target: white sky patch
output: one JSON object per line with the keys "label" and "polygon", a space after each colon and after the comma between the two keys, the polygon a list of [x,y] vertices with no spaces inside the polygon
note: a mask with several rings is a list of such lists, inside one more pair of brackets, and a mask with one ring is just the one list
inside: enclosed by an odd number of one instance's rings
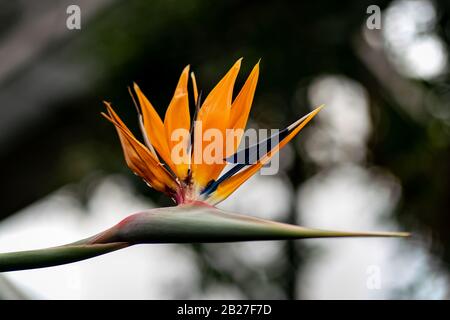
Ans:
{"label": "white sky patch", "polygon": [[410,44],[406,50],[404,58],[409,67],[405,70],[413,77],[429,79],[440,75],[447,68],[447,52],[444,44],[438,36],[434,35],[429,35],[415,39],[415,41]]}
{"label": "white sky patch", "polygon": [[347,161],[358,161],[363,159],[365,155],[365,147],[366,141],[371,131],[371,125],[368,110],[367,94],[364,88],[356,81],[340,75],[325,75],[315,79],[308,88],[308,95],[311,105],[325,104],[324,108],[314,120],[307,134],[305,145],[308,156],[321,165],[326,165],[338,162]]}
{"label": "white sky patch", "polygon": [[383,28],[383,34],[390,59],[399,71],[408,77],[430,80],[442,74],[446,71],[448,64],[448,55],[446,46],[435,31],[436,17],[436,9],[430,0],[402,0],[393,2],[386,10],[383,14],[384,19]]}
{"label": "white sky patch", "polygon": [[[299,280],[298,286],[303,297],[309,299],[382,299],[407,297],[414,298],[439,299],[445,298],[446,290],[447,276],[433,267],[434,260],[420,244],[409,239],[381,238],[356,238],[354,239],[331,239],[311,240],[305,241],[312,253]],[[345,230],[373,230],[386,231],[398,229],[388,218],[399,197],[399,187],[395,179],[371,172],[358,166],[349,165],[327,171],[314,177],[303,186],[299,193],[298,204],[304,226]],[[379,272],[380,287],[375,289],[368,284],[374,266]],[[427,279],[422,283],[413,282],[421,277]],[[414,291],[408,292],[408,287],[412,285],[416,286]],[[434,288],[430,292],[430,285]]]}
{"label": "white sky patch", "polygon": [[292,192],[286,182],[279,176],[264,176],[256,174],[247,181],[235,192],[223,202],[218,205],[219,208],[230,211],[255,216],[266,219],[281,220],[288,216],[292,197]]}

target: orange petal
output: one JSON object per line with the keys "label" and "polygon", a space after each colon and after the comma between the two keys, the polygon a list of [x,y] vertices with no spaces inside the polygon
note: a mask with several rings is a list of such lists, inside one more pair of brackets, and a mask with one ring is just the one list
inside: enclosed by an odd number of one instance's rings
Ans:
{"label": "orange petal", "polygon": [[167,170],[158,162],[153,154],[151,154],[149,150],[137,140],[121,120],[108,103],[105,104],[108,110],[109,115],[103,114],[108,120],[114,124],[120,139],[124,154],[127,164],[131,170],[142,178],[154,188],[159,191],[168,193],[169,189],[175,192],[178,190],[178,185]]}
{"label": "orange petal", "polygon": [[189,66],[186,66],[181,75],[173,97],[166,112],[164,122],[165,129],[169,150],[175,150],[174,147],[180,143],[183,145],[182,150],[182,159],[174,160],[174,156],[179,157],[179,155],[171,155],[173,165],[172,169],[181,180],[184,180],[187,176],[189,165],[189,159],[187,151],[189,140],[189,135],[183,135],[184,138],[180,142],[172,139],[179,139],[171,134],[180,129],[189,134],[190,126],[190,119],[188,95],[188,89],[187,89],[189,74]]}
{"label": "orange petal", "polygon": [[[216,129],[222,136],[222,141],[225,136],[229,123],[231,104],[234,84],[240,68],[242,59],[239,59],[209,94],[198,113],[197,121],[201,122],[203,135],[208,129]],[[209,164],[202,158],[199,164],[194,153],[192,168],[192,172],[194,181],[199,188],[203,188],[211,179],[216,179],[224,167],[225,162],[214,164]],[[202,148],[196,149],[203,154],[206,147],[213,142],[203,141]],[[196,143],[204,137],[199,137],[199,132],[194,132],[194,152]],[[226,143],[221,144],[222,152],[221,159],[216,160],[221,161],[226,151]]]}
{"label": "orange petal", "polygon": [[[233,102],[231,109],[230,120],[229,128],[236,130],[236,132],[240,129],[245,130],[247,122],[251,108],[258,79],[259,75],[259,61],[253,69],[241,90],[236,98]],[[232,153],[236,151],[239,145],[242,136],[238,136],[234,143],[234,148],[232,148]],[[233,154],[228,154],[227,153],[227,157],[231,155]]]}
{"label": "orange petal", "polygon": [[275,147],[261,159],[256,163],[250,166],[246,169],[238,173],[221,183],[216,190],[207,201],[209,203],[214,205],[226,199],[230,195],[241,185],[257,172],[265,164],[282,148],[294,137],[298,134],[303,127],[321,110],[323,106],[320,106],[307,115],[299,124],[297,122],[292,125],[293,126],[297,125],[297,127],[290,133]]}
{"label": "orange petal", "polygon": [[232,107],[232,112],[230,122],[231,126],[234,127],[245,129],[246,124],[251,107],[259,75],[259,67],[260,61],[254,67],[251,72],[241,90],[238,95],[233,102]]}
{"label": "orange petal", "polygon": [[170,156],[170,150],[167,144],[166,133],[163,122],[154,108],[150,102],[142,92],[138,86],[134,83],[134,89],[138,98],[142,113],[144,125],[147,136],[151,143],[154,147],[163,160],[171,167],[173,166]]}

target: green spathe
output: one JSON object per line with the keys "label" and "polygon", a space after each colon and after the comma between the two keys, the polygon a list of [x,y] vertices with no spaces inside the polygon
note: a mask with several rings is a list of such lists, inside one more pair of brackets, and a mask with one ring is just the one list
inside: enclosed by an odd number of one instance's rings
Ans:
{"label": "green spathe", "polygon": [[404,237],[410,234],[399,232],[350,232],[313,229],[261,219],[249,216],[227,212],[202,203],[184,205],[147,210],[130,216],[111,228],[92,237],[70,244],[62,246],[37,250],[0,254],[0,272],[37,268],[53,266],[86,259],[137,244],[150,243],[198,243],[275,240],[334,237]]}

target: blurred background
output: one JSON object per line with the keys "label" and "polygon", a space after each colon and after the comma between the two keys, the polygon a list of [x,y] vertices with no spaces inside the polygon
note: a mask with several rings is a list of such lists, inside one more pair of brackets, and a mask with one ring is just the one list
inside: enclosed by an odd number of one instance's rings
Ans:
{"label": "blurred background", "polygon": [[[254,64],[262,57],[261,73],[249,125],[258,128],[283,128],[319,104],[327,106],[281,153],[281,170],[277,176],[255,176],[219,206],[236,212],[313,227],[352,230],[408,230],[415,235],[410,239],[329,239],[283,242],[138,246],[74,264],[38,270],[0,274],[0,298],[7,299],[167,299],[171,298],[344,299],[446,299],[450,297],[450,85],[449,80],[450,2],[446,0],[345,1],[244,1],[158,0],[0,1],[0,170],[1,183],[0,220],[0,252],[64,244],[99,232],[131,213],[147,208],[171,205],[170,200],[150,189],[126,167],[114,128],[100,116],[103,99],[109,100],[133,130],[138,124],[127,88],[135,80],[161,113],[165,112],[182,68],[189,63],[203,92],[208,92],[238,57],[245,57],[236,88],[240,88]],[[66,8],[73,3],[81,8],[81,30],[68,30]],[[381,29],[368,29],[368,6],[377,5],[381,10]]]}

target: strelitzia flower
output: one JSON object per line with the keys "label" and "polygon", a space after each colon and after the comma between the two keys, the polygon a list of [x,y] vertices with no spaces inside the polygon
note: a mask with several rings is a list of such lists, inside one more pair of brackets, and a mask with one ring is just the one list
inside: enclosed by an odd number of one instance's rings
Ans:
{"label": "strelitzia flower", "polygon": [[[259,75],[259,61],[254,67],[240,91],[233,101],[233,89],[243,59],[239,59],[211,91],[202,103],[194,74],[189,72],[189,65],[183,69],[163,121],[151,103],[135,83],[131,93],[137,111],[142,137],[142,142],[130,131],[113,109],[110,103],[105,102],[107,113],[102,113],[116,128],[128,167],[154,189],[171,197],[177,206],[147,210],[130,216],[111,228],[92,237],[68,245],[38,250],[0,254],[0,272],[23,269],[44,267],[77,261],[140,243],[180,243],[294,239],[318,237],[401,237],[409,234],[400,232],[349,232],[312,229],[270,221],[223,211],[214,206],[224,200],[273,158],[275,154],[300,132],[305,125],[321,110],[322,105],[286,128],[255,144],[238,150],[247,123]],[[189,103],[190,99],[195,103],[194,113],[191,118]],[[205,137],[208,130],[214,132],[217,140],[211,141],[213,136]],[[235,161],[243,154],[245,161]],[[188,90],[190,78],[193,90]]]}
{"label": "strelitzia flower", "polygon": [[[255,163],[248,165],[237,163],[229,170],[223,173],[226,163],[225,159],[233,157],[236,152],[248,119],[259,75],[259,62],[253,69],[236,98],[232,100],[234,86],[241,64],[240,58],[209,94],[203,103],[199,101],[195,76],[191,73],[194,99],[198,107],[192,122],[190,117],[188,91],[189,65],[184,69],[181,75],[163,121],[138,86],[134,83],[134,90],[137,100],[136,106],[144,143],[138,141],[115,112],[109,103],[105,102],[108,114],[102,114],[115,125],[121,142],[127,164],[131,170],[153,188],[168,195],[179,205],[202,202],[213,205],[217,204],[225,199],[254,174],[266,163],[288,142],[319,112],[322,107],[317,108],[285,129],[270,137],[270,141],[277,141],[277,145],[272,145],[265,154],[258,155]],[[213,129],[224,137],[219,141],[205,142],[199,129],[203,132]],[[216,150],[222,149],[221,157],[212,163],[205,157],[205,150],[213,145]],[[173,141],[173,132],[180,129],[192,134],[194,141],[187,135],[181,137],[181,141]],[[174,148],[178,147],[182,155],[177,162],[173,161]],[[249,147],[244,152],[253,149]],[[230,142],[231,137],[236,139]]]}

